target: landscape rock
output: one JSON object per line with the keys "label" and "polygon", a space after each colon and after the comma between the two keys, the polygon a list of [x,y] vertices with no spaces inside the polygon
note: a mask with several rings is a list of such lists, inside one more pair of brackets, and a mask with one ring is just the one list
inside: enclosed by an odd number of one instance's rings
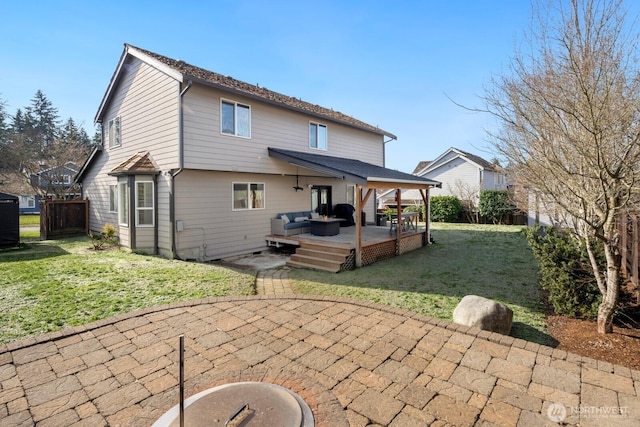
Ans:
{"label": "landscape rock", "polygon": [[513,311],[505,305],[483,297],[475,295],[466,295],[460,302],[454,310],[453,315],[453,321],[458,324],[473,327],[508,335],[511,330],[513,315]]}

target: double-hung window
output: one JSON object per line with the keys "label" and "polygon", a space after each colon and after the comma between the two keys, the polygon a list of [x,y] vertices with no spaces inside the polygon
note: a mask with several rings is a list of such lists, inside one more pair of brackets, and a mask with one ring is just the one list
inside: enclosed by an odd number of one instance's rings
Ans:
{"label": "double-hung window", "polygon": [[128,226],[128,208],[129,192],[129,188],[126,182],[120,182],[118,185],[117,203],[118,205],[118,218],[119,224],[124,226]]}
{"label": "double-hung window", "polygon": [[154,187],[152,181],[136,182],[136,226],[154,226]]}
{"label": "double-hung window", "polygon": [[323,150],[327,151],[327,126],[322,124],[310,122],[309,127],[309,147],[315,149]]}
{"label": "double-hung window", "polygon": [[107,129],[108,135],[108,140],[109,148],[117,147],[121,145],[120,117],[118,116],[110,120],[109,120]]}
{"label": "double-hung window", "polygon": [[233,182],[233,210],[240,210],[263,209],[265,208],[265,183]]}
{"label": "double-hung window", "polygon": [[250,106],[232,101],[225,100],[221,100],[221,133],[228,135],[232,135],[241,137],[250,138],[251,134],[251,117]]}

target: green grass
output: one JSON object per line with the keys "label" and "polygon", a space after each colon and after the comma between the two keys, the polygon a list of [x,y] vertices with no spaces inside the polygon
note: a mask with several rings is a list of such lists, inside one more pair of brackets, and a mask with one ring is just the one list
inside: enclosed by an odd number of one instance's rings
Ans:
{"label": "green grass", "polygon": [[103,251],[94,251],[87,236],[56,241],[37,242],[22,244],[20,248],[0,251],[0,343],[6,343],[15,339],[78,325],[143,308],[173,302],[216,296],[254,294],[254,274],[210,264],[191,263],[135,254],[115,248]]}
{"label": "green grass", "polygon": [[451,320],[454,308],[465,295],[473,294],[496,300],[507,305],[514,311],[513,336],[544,344],[551,344],[551,338],[545,334],[544,310],[541,301],[538,271],[538,265],[521,231],[522,226],[505,226],[462,224],[433,224],[434,244],[360,269],[335,274],[299,269],[293,270],[290,275],[294,289],[302,293],[346,297],[371,301],[404,309],[441,319]]}
{"label": "green grass", "polygon": [[40,224],[40,216],[38,215],[20,215],[19,222],[20,226],[23,227],[25,226],[30,227],[38,227]]}

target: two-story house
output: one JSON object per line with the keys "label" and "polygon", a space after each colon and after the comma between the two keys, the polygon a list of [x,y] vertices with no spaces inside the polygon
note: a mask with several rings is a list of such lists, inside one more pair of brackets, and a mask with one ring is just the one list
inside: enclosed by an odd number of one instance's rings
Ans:
{"label": "two-story house", "polygon": [[[442,184],[440,188],[435,188],[430,192],[431,196],[454,195],[476,207],[481,190],[505,190],[509,187],[505,171],[498,165],[490,162],[477,155],[452,147],[432,161],[420,161],[412,173],[416,175],[438,181]],[[407,190],[402,193],[403,204],[407,205],[422,202],[414,190]],[[379,205],[395,204],[394,193],[384,193],[379,196]]]}
{"label": "two-story house", "polygon": [[76,176],[83,186],[83,197],[90,200],[90,229],[98,231],[106,223],[116,224],[121,245],[136,251],[183,259],[208,260],[260,251],[266,248],[265,236],[270,233],[270,219],[284,211],[305,211],[321,205],[332,206],[339,203],[353,203],[374,219],[375,197],[369,197],[376,186],[394,185],[399,181],[427,191],[434,183],[429,180],[383,168],[385,142],[396,138],[393,134],[344,114],[145,50],[127,44],[94,118],[103,128],[103,144],[94,151]]}

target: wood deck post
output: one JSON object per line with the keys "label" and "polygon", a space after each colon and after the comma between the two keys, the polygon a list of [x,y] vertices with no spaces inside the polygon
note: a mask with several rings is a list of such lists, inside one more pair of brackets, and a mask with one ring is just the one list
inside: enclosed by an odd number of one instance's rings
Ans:
{"label": "wood deck post", "polygon": [[362,267],[362,212],[363,208],[362,191],[362,186],[357,184],[355,188],[356,190],[355,199],[356,205],[355,210],[356,216],[355,220],[356,228],[356,237],[355,260],[355,264],[357,268]]}
{"label": "wood deck post", "polygon": [[396,229],[396,255],[400,255],[401,251],[400,244],[401,240],[402,210],[401,188],[397,188],[396,191],[397,220]]}
{"label": "wood deck post", "polygon": [[423,246],[431,243],[430,228],[430,218],[429,191],[429,187],[425,190],[420,189],[420,193],[424,203],[425,207],[425,235],[423,241]]}

